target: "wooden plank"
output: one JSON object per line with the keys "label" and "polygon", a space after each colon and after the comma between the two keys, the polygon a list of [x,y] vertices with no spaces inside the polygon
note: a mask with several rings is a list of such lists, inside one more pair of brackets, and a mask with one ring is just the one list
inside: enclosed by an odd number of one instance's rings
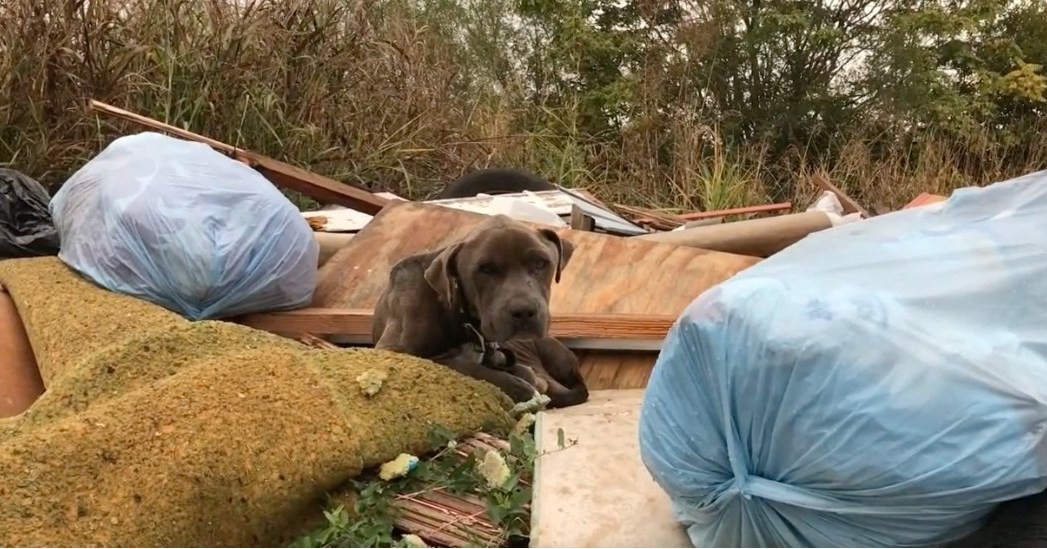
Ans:
{"label": "wooden plank", "polygon": [[[278,333],[304,333],[320,335],[343,335],[370,340],[372,335],[373,311],[368,309],[303,308],[297,310],[246,315],[233,321],[255,328]],[[625,340],[662,340],[677,318],[665,315],[583,314],[578,315],[556,315],[550,321],[550,332],[554,337],[575,339],[579,338]]]}
{"label": "wooden plank", "polygon": [[104,113],[154,130],[188,140],[206,144],[216,150],[243,162],[254,168],[276,185],[304,194],[319,201],[342,205],[369,214],[374,214],[380,211],[388,201],[367,191],[253,152],[241,149],[201,135],[122,109],[94,100],[90,100],[89,109]]}
{"label": "wooden plank", "polygon": [[[553,286],[550,307],[553,318],[576,315],[660,315],[676,318],[701,292],[758,262],[757,258],[562,228],[557,233],[575,243],[575,251],[559,283]],[[385,286],[391,265],[408,255],[438,248],[458,240],[486,218],[482,215],[421,203],[397,203],[389,206],[321,268],[313,306],[346,309],[372,309]],[[578,353],[587,381],[596,381],[595,372],[610,385],[591,384],[590,388],[643,388],[657,355],[654,351],[587,351]]]}
{"label": "wooden plank", "polygon": [[813,178],[814,183],[824,190],[834,193],[838,198],[845,214],[856,213],[860,213],[863,218],[868,218],[872,217],[871,213],[860,205],[840,189],[833,184],[824,174],[816,174]]}

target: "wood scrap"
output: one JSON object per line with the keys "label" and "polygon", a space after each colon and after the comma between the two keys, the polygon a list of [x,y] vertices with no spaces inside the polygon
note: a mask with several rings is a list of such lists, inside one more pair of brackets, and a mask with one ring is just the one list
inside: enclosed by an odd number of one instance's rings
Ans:
{"label": "wood scrap", "polygon": [[856,213],[860,213],[863,218],[869,218],[873,215],[831,182],[826,175],[819,173],[813,177],[814,183],[823,190],[831,192],[836,195],[840,202],[843,209],[844,214]]}
{"label": "wood scrap", "polygon": [[732,215],[746,215],[750,214],[784,212],[792,208],[792,202],[778,203],[699,212],[693,212],[681,214],[674,214],[632,206],[616,204],[616,208],[631,215],[640,216],[633,219],[634,223],[643,226],[649,226],[656,229],[667,231],[675,229],[690,222],[710,219],[721,218]]}
{"label": "wood scrap", "polygon": [[770,213],[783,212],[792,209],[792,202],[777,203],[717,210],[679,214],[677,217],[686,221],[695,221],[704,219],[729,216],[730,215],[740,215],[760,213]]}
{"label": "wood scrap", "polygon": [[570,226],[572,230],[593,231],[595,226],[595,221],[591,216],[585,215],[582,209],[575,204],[572,204],[570,218]]}
{"label": "wood scrap", "polygon": [[[283,334],[345,335],[370,343],[373,323],[373,309],[304,308],[296,310],[245,315],[230,320],[253,328]],[[677,318],[669,315],[589,314],[555,314],[550,323],[550,334],[554,337],[567,339],[662,340]]]}
{"label": "wood scrap", "polygon": [[831,221],[826,213],[818,211],[813,211],[773,217],[754,219],[710,226],[637,236],[630,239],[644,240],[761,257],[767,257],[797,242],[808,234],[833,227]]}
{"label": "wood scrap", "polygon": [[332,203],[342,205],[369,214],[374,214],[380,211],[388,201],[367,191],[259,154],[232,146],[210,138],[122,109],[94,100],[89,100],[89,109],[132,122],[150,129],[188,140],[205,144],[254,168],[276,185],[301,193],[323,203]]}
{"label": "wood scrap", "polygon": [[614,207],[617,212],[624,216],[633,216],[632,221],[638,225],[651,227],[657,230],[671,230],[684,224],[684,220],[675,215],[665,213],[650,209],[615,203]]}
{"label": "wood scrap", "polygon": [[909,209],[945,201],[949,198],[944,196],[923,192],[901,209]]}

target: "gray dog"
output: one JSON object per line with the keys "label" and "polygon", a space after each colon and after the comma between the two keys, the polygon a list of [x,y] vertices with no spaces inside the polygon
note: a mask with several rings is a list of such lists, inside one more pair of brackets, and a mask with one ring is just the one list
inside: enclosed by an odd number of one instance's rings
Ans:
{"label": "gray dog", "polygon": [[588,395],[575,355],[560,342],[548,336],[549,317],[548,304],[552,282],[557,281],[573,252],[573,244],[550,229],[533,229],[504,215],[492,216],[462,240],[439,250],[408,256],[392,266],[388,283],[375,306],[373,336],[376,347],[433,360],[468,376],[492,383],[516,402],[529,401],[537,392],[549,395],[549,407],[561,407],[586,402]]}

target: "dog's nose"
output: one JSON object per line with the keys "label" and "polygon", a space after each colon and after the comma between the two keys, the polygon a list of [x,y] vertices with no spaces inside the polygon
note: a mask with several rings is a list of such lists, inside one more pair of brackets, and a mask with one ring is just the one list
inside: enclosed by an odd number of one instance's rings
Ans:
{"label": "dog's nose", "polygon": [[525,321],[533,319],[537,314],[537,308],[529,305],[525,305],[523,306],[518,306],[511,309],[510,313],[514,320],[521,321]]}

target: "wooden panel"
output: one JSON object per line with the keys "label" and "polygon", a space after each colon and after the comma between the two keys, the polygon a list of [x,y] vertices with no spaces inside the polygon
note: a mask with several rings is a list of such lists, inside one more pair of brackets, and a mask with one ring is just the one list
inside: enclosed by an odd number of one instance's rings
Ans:
{"label": "wooden panel", "polygon": [[[676,317],[701,292],[759,261],[757,258],[566,229],[557,232],[575,244],[575,251],[558,284],[554,285],[550,305],[553,316],[597,314],[666,315]],[[408,255],[438,248],[458,240],[484,219],[483,215],[414,202],[389,205],[344,248],[321,267],[314,307],[372,309],[386,283],[391,264]],[[579,354],[592,389],[644,387],[656,354],[648,352],[592,351]]]}

